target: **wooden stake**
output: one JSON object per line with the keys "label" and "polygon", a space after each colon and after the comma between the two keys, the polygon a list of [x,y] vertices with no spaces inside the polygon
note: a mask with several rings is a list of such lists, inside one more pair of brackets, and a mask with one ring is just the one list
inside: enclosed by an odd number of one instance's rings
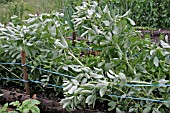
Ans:
{"label": "wooden stake", "polygon": [[72,35],[72,46],[75,46],[76,34],[75,30]]}
{"label": "wooden stake", "polygon": [[[26,64],[26,56],[25,51],[21,51],[21,59],[23,70],[23,77],[24,75],[23,79],[26,81],[28,81],[27,67]],[[25,83],[25,88],[27,96],[28,95],[30,95],[29,82],[25,82],[24,85]]]}

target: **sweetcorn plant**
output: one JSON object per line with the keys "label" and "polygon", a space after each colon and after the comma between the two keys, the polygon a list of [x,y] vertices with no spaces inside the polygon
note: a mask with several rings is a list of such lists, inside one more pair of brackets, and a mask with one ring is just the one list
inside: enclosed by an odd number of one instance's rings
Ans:
{"label": "sweetcorn plant", "polygon": [[169,100],[170,94],[169,95],[170,88],[168,87],[128,87],[127,83],[140,84],[166,84],[170,82],[169,79],[170,75],[169,70],[170,67],[169,60],[170,55],[169,50],[170,46],[165,42],[161,40],[161,47],[157,44],[153,43],[148,39],[140,39],[137,33],[133,29],[131,25],[135,25],[135,22],[128,17],[129,11],[122,15],[115,15],[114,10],[115,9],[111,9],[106,5],[103,9],[99,7],[97,2],[83,2],[81,6],[76,7],[77,11],[73,15],[73,20],[74,26],[81,36],[82,37],[86,37],[89,42],[94,43],[90,45],[89,44],[89,48],[97,47],[101,48],[101,53],[100,57],[96,66],[91,67],[87,67],[86,64],[82,64],[78,62],[81,65],[66,65],[62,68],[71,74],[74,73],[78,75],[73,80],[65,79],[63,84],[64,88],[65,99],[62,99],[61,102],[66,109],[71,110],[85,108],[94,108],[99,105],[103,107],[107,107],[108,111],[125,112],[166,112],[170,106],[167,102],[163,103],[154,103],[146,100],[134,100],[128,97],[148,98],[157,99]]}

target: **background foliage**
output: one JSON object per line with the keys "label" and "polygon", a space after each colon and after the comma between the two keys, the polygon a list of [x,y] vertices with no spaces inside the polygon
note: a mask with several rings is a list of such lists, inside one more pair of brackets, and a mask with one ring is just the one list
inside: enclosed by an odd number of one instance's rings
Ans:
{"label": "background foliage", "polygon": [[0,3],[1,7],[0,8],[0,22],[5,23],[9,22],[10,20],[11,22],[11,16],[15,15],[19,17],[24,19],[28,17],[28,14],[33,14],[48,13],[52,12],[54,10],[62,11],[62,9],[64,2],[61,0],[50,0],[46,1],[42,0],[14,0],[6,1],[6,0],[3,2],[2,0]]}
{"label": "background foliage", "polygon": [[[169,6],[170,8],[170,1],[168,0],[161,1],[159,0],[95,0],[98,1],[101,6],[104,7],[104,5],[109,4],[114,8],[117,9],[117,13],[123,15],[127,10],[131,9],[131,13],[130,17],[136,22],[137,26],[149,27],[158,28],[170,28],[170,23],[169,25],[170,19],[170,11]],[[6,0],[1,0],[0,4],[1,3],[7,3],[5,4],[1,4],[2,11],[1,9],[0,12],[0,22],[6,23],[10,20],[10,16],[14,15],[14,14],[20,17],[27,17],[27,14],[32,13],[32,14],[39,13],[48,13],[52,11],[53,10],[61,11],[62,13],[65,9],[65,12],[67,17],[75,11],[75,5],[81,4],[82,0],[73,1],[65,0],[48,0],[48,2],[43,0],[38,0],[34,1],[30,0],[23,0],[23,2],[20,0],[16,1],[9,1],[15,3],[11,4],[10,2]]]}
{"label": "background foliage", "polygon": [[136,23],[139,26],[147,26],[157,28],[170,28],[170,23],[169,25],[170,18],[168,18],[170,15],[170,1],[168,0],[161,1],[159,0],[125,0],[127,1],[121,0],[109,0],[113,3],[113,7],[117,9],[118,9],[119,14],[121,14],[128,10],[129,9],[131,9],[132,12],[131,17]]}
{"label": "background foliage", "polygon": [[[101,108],[101,104],[105,110],[117,112],[148,112],[152,111],[154,113],[160,112],[165,113],[169,108],[169,103],[155,103],[148,101],[128,99],[124,97],[150,98],[158,100],[169,100],[170,87],[156,87],[158,86],[148,87],[143,86],[139,87],[130,87],[126,86],[127,83],[134,84],[169,84],[170,72],[169,73],[170,63],[170,47],[168,44],[168,38],[166,35],[165,40],[160,40],[160,44],[152,43],[149,37],[142,39],[137,31],[134,30],[135,22],[129,17],[130,10],[125,11],[118,8],[120,1],[113,1],[115,4],[109,1],[100,1],[96,2],[92,1],[83,2],[74,0],[73,2],[64,2],[69,6],[64,8],[64,13],[59,13],[55,11],[50,13],[39,14],[30,14],[25,20],[15,16],[11,18],[11,22],[4,24],[0,23],[0,60],[6,62],[20,62],[20,53],[23,49],[27,55],[27,63],[35,66],[29,70],[29,79],[39,80],[45,83],[43,84],[50,83],[58,85],[63,85],[63,90],[57,90],[56,93],[63,92],[65,97],[61,102],[67,110],[81,109],[86,108],[95,109],[95,107]],[[10,77],[14,77],[22,78],[21,69],[17,67],[3,67],[1,64],[1,76],[6,78]],[[84,37],[87,40],[77,41],[76,46],[72,47],[72,42],[66,38],[71,35],[73,31],[76,31],[80,37]],[[37,71],[36,68],[43,68],[68,75],[74,76],[73,78],[61,77],[57,75],[48,73],[48,72]],[[87,50],[98,48],[100,48],[96,51],[101,53],[96,55],[87,54],[91,52],[81,50]],[[126,5],[128,10],[128,3],[133,3],[130,0]],[[35,89],[40,87],[39,85],[35,85]],[[121,97],[117,98],[112,95],[117,95]]]}

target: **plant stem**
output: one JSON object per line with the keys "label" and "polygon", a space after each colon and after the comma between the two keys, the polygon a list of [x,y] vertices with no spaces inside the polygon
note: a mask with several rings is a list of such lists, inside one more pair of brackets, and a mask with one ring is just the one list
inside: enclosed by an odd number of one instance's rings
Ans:
{"label": "plant stem", "polygon": [[68,49],[68,54],[72,56],[81,66],[86,67],[73,55]]}
{"label": "plant stem", "polygon": [[116,87],[112,87],[124,94],[127,94],[125,92],[120,89]]}
{"label": "plant stem", "polygon": [[15,74],[5,67],[1,65],[0,66],[9,72],[16,77],[20,79],[20,77]]}

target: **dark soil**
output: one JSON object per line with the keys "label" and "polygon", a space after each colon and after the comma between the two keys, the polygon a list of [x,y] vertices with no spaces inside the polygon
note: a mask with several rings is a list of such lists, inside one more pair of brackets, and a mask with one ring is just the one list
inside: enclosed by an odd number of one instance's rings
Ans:
{"label": "dark soil", "polygon": [[142,36],[143,37],[145,36],[143,35],[149,34],[151,37],[152,41],[159,43],[160,37],[161,35],[166,36],[166,34],[169,38],[169,45],[170,43],[170,30],[164,29],[160,29],[158,30],[141,30]]}
{"label": "dark soil", "polygon": [[[44,93],[43,91],[30,91],[33,92],[39,92],[34,94],[33,94],[30,96],[25,94],[24,88],[21,86],[20,86],[13,84],[13,86],[6,86],[0,85],[0,94],[1,94],[5,95],[1,98],[0,99],[0,109],[5,103],[9,103],[14,101],[18,101],[23,102],[25,100],[30,98],[35,99],[40,101],[42,103],[39,106],[41,113],[69,113],[64,109],[63,109],[59,102],[63,97],[64,96],[60,94],[57,96],[55,96],[54,91],[52,89],[44,88],[45,89]],[[73,112],[71,113],[106,113],[108,112],[103,112],[96,110],[87,109],[83,110],[76,110]],[[11,106],[10,105],[9,111],[11,111],[15,109]],[[36,97],[33,96],[36,94]],[[101,108],[100,106],[99,108]]]}

